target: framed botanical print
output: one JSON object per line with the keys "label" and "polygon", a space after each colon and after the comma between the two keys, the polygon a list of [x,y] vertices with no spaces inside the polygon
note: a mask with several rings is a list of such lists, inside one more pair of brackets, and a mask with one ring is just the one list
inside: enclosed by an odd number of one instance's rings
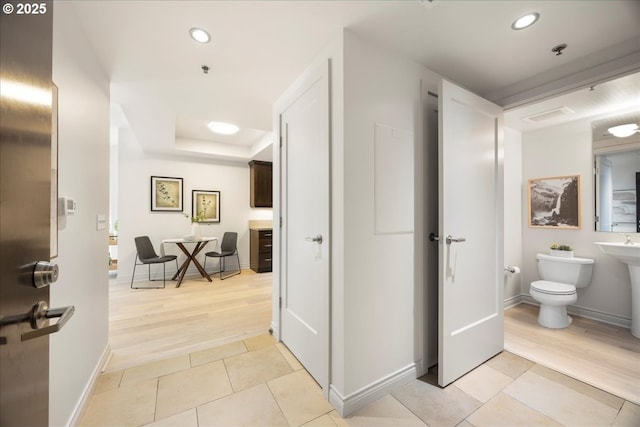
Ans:
{"label": "framed botanical print", "polygon": [[220,191],[192,190],[192,216],[197,222],[212,223],[220,223]]}
{"label": "framed botanical print", "polygon": [[183,212],[183,179],[181,178],[155,176],[151,176],[151,211]]}

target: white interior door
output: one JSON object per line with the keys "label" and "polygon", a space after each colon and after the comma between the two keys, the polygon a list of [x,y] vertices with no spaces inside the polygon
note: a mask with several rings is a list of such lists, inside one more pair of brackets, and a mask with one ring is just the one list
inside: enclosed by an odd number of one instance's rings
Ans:
{"label": "white interior door", "polygon": [[328,397],[328,379],[329,341],[328,337],[329,293],[329,130],[328,99],[329,95],[328,62],[313,73],[299,91],[294,101],[280,114],[282,182],[282,206],[283,226],[281,230],[282,248],[281,317],[281,339],[321,386]]}
{"label": "white interior door", "polygon": [[439,326],[438,359],[439,385],[445,386],[501,351],[504,345],[503,304],[503,259],[502,108],[487,101],[444,80],[440,87],[439,106],[439,207]]}

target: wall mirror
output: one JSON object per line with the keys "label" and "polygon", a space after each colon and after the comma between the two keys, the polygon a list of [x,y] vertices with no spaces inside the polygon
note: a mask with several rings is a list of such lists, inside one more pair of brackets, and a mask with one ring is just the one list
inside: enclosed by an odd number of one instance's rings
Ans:
{"label": "wall mirror", "polygon": [[594,175],[595,207],[594,218],[595,230],[605,232],[635,233],[640,232],[640,207],[638,197],[640,193],[640,132],[636,131],[627,136],[614,136],[610,130],[612,127],[629,124],[640,126],[640,111],[634,111],[599,120],[592,122],[592,144],[594,168]]}

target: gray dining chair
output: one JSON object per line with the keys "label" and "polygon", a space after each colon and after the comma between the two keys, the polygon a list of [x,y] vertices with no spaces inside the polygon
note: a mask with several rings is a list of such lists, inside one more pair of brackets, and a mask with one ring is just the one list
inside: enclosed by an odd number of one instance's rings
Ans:
{"label": "gray dining chair", "polygon": [[[237,248],[237,232],[225,232],[220,247],[220,252],[212,251],[205,253],[205,262],[204,267],[206,270],[206,262],[209,257],[218,258],[219,262],[219,270],[218,272],[221,280],[234,276],[241,273],[239,258]],[[225,269],[225,258],[236,255],[238,269],[232,274],[225,276],[221,275]]]}
{"label": "gray dining chair", "polygon": [[[148,236],[140,236],[134,238],[137,252],[131,282],[131,289],[161,289],[165,288],[166,282],[166,263],[175,260],[176,264],[176,269],[178,269],[177,255],[158,256]],[[148,265],[149,273],[149,281],[158,281],[160,280],[151,279],[150,269],[151,271],[151,264],[163,264],[163,287],[133,287],[136,267],[138,265]]]}

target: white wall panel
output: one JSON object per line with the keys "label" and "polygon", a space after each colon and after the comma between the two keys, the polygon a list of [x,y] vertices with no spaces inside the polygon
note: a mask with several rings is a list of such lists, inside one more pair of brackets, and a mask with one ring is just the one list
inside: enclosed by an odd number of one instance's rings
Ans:
{"label": "white wall panel", "polygon": [[374,225],[376,234],[397,234],[412,233],[414,228],[414,171],[413,164],[414,142],[414,132],[399,129],[375,122],[374,139]]}
{"label": "white wall panel", "polygon": [[[414,363],[414,248],[413,219],[415,194],[413,181],[415,137],[422,132],[421,80],[423,71],[421,67],[367,43],[351,33],[345,31],[344,40],[344,242],[344,383],[343,395],[348,396]],[[394,151],[394,145],[399,141],[390,133],[376,140],[376,123],[385,125],[386,130],[396,129],[403,130],[398,135],[402,148]],[[393,233],[376,234],[376,214],[383,214],[380,223],[382,229]],[[399,205],[382,206],[383,198],[393,198]],[[379,351],[383,347],[394,351]],[[389,162],[385,164],[383,157],[387,157]],[[399,194],[388,196],[393,191]]]}

